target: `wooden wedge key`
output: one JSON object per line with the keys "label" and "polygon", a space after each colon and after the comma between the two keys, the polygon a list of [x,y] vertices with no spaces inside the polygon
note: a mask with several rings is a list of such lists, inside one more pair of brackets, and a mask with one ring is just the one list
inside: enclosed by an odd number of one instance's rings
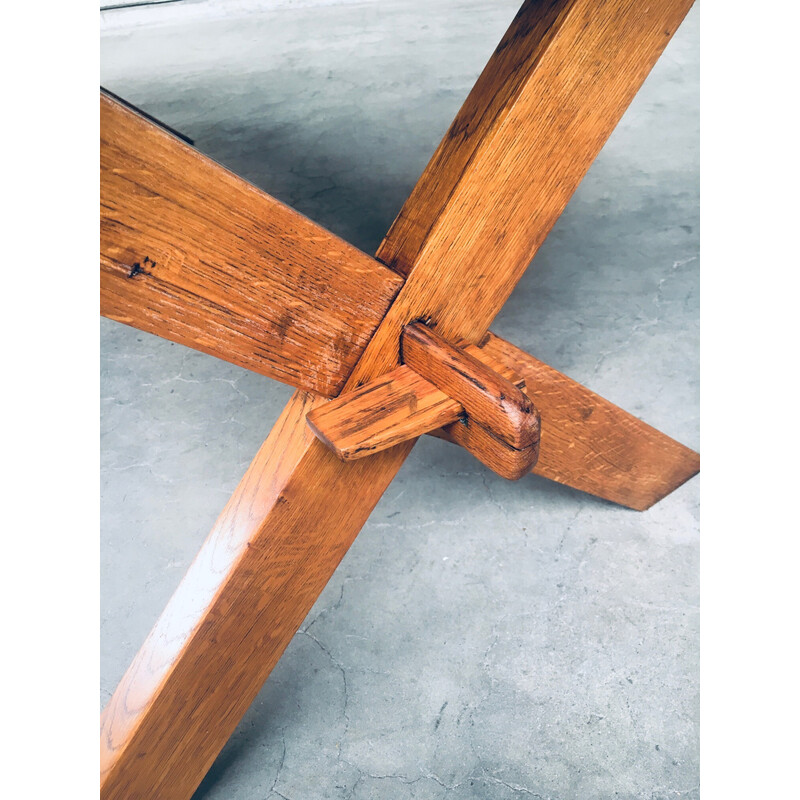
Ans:
{"label": "wooden wedge key", "polygon": [[414,323],[404,329],[401,346],[404,365],[382,377],[313,410],[307,417],[308,424],[319,438],[343,460],[361,458],[451,424],[452,439],[474,454],[480,461],[505,478],[516,480],[530,472],[537,460],[541,420],[532,402],[523,392],[524,382],[502,363],[495,369],[479,357],[483,353],[477,346],[463,350],[452,345],[422,323]]}
{"label": "wooden wedge key", "polygon": [[401,341],[402,361],[443,391],[459,400],[468,417],[513,448],[521,450],[538,444],[540,433],[540,420],[531,400],[512,381],[488,367],[478,358],[452,345],[434,331],[419,323],[405,327]]}
{"label": "wooden wedge key", "polygon": [[516,16],[373,258],[198,153],[184,141],[107,95],[101,95],[101,314],[289,384],[297,389],[234,492],[192,564],[101,715],[101,800],[189,800],[420,436],[427,433],[459,443],[500,476],[516,480],[530,471],[632,508],[645,509],[698,472],[699,455],[487,331],[687,11],[692,0],[527,0]]}

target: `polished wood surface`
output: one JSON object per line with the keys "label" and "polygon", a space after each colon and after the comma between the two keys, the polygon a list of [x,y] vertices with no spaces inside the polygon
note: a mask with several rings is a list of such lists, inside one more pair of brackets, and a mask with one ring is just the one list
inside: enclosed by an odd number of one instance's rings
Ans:
{"label": "polished wood surface", "polygon": [[512,381],[490,368],[468,352],[454,346],[430,328],[420,323],[413,323],[404,329],[401,341],[401,355],[404,363],[462,405],[470,421],[481,426],[494,436],[517,450],[529,447],[538,442],[540,433],[539,416],[531,400]]}
{"label": "polished wood surface", "polygon": [[527,393],[533,400],[543,419],[539,458],[534,473],[637,510],[645,510],[699,472],[700,464],[699,454],[650,426],[571,379],[499,337],[490,334],[481,348],[496,359],[502,359],[525,379]]}
{"label": "polished wood surface", "polygon": [[101,93],[101,314],[210,354],[291,385],[331,396],[339,392],[403,281],[383,265],[230,172],[112,98]]}

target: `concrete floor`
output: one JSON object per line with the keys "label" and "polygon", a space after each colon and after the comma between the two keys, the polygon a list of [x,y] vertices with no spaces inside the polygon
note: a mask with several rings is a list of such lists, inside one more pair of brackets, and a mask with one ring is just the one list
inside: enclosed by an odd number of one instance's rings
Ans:
{"label": "concrete floor", "polygon": [[[508,484],[455,447],[427,437],[417,445],[202,785],[196,798],[454,798],[698,798],[698,478],[641,515],[535,477]],[[102,34],[102,84],[195,139],[198,148],[366,251],[373,252],[516,9],[517,1],[268,3],[204,1],[105,13]],[[493,330],[692,447],[698,448],[698,9],[692,10],[494,325]],[[104,319],[101,323],[102,540],[101,705],[106,702],[292,390],[276,382]]]}

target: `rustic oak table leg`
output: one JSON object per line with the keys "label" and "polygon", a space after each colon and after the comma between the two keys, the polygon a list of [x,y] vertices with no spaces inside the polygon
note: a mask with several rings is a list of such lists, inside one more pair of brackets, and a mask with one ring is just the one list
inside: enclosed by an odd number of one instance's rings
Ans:
{"label": "rustic oak table leg", "polygon": [[401,446],[364,461],[343,464],[317,440],[305,424],[305,414],[319,401],[299,391],[292,398],[223,511],[206,542],[119,685],[102,716],[102,797],[107,798],[189,798],[243,715],[406,456],[412,445]]}
{"label": "rustic oak table leg", "polygon": [[[557,0],[551,3],[525,3],[380,249],[378,256],[408,278],[345,386],[350,389],[398,366],[400,330],[414,319],[426,318],[446,338],[475,342],[482,337],[690,5],[686,0],[656,0],[646,5],[629,0]],[[303,417],[318,400],[296,393],[241,482],[189,572],[124,677],[102,717],[103,798],[188,798],[229,736],[413,444],[409,442],[359,462],[342,464],[309,432]]]}

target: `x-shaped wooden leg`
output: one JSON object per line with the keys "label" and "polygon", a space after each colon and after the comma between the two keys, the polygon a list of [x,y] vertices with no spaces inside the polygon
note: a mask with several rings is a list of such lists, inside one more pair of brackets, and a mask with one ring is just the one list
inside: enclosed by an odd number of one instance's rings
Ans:
{"label": "x-shaped wooden leg", "polygon": [[698,456],[507,343],[485,333],[691,4],[682,0],[660,0],[644,5],[631,0],[526,2],[494,54],[373,260],[249,185],[108,97],[101,97],[102,185],[101,303],[104,314],[299,387],[226,506],[198,556],[123,679],[102,715],[102,793],[104,798],[189,798],[239,721],[413,445],[413,439],[360,460],[342,461],[314,435],[305,418],[332,396],[351,391],[398,368],[402,333],[409,323],[424,319],[447,341],[482,346],[522,375],[543,420],[538,473],[636,508],[645,508],[697,472]]}

